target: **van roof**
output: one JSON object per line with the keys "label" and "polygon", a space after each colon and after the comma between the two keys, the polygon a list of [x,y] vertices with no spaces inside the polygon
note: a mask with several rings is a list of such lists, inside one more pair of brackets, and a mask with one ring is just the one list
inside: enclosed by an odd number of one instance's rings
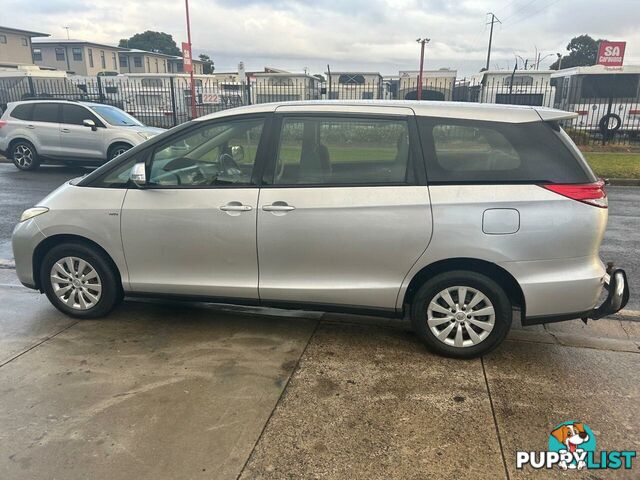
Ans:
{"label": "van roof", "polygon": [[542,107],[511,105],[501,105],[481,103],[426,101],[396,100],[360,100],[352,101],[326,100],[324,101],[307,101],[268,103],[244,106],[218,112],[198,118],[196,121],[200,121],[240,114],[281,112],[370,113],[406,115],[412,111],[415,115],[422,116],[492,121],[511,123],[522,123],[538,121],[551,121],[567,119],[576,117],[577,113]]}

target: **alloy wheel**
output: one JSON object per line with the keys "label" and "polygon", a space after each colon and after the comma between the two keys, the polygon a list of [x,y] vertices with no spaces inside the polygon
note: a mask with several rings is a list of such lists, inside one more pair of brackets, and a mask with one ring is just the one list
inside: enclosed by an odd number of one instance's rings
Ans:
{"label": "alloy wheel", "polygon": [[109,159],[113,159],[124,153],[129,149],[125,147],[118,147],[112,151],[111,158]]}
{"label": "alloy wheel", "polygon": [[33,163],[33,152],[31,148],[26,145],[20,144],[14,150],[13,155],[13,159],[19,167],[24,168],[29,168]]}
{"label": "alloy wheel", "polygon": [[50,272],[50,279],[54,293],[62,303],[71,308],[78,310],[87,310],[94,307],[100,300],[102,293],[102,283],[99,275],[95,268],[85,260],[77,257],[65,257],[54,263]]}
{"label": "alloy wheel", "polygon": [[432,298],[427,307],[427,325],[436,338],[447,345],[461,348],[474,346],[482,342],[489,336],[495,325],[495,308],[487,296],[479,290],[468,286],[452,286],[441,291]]}

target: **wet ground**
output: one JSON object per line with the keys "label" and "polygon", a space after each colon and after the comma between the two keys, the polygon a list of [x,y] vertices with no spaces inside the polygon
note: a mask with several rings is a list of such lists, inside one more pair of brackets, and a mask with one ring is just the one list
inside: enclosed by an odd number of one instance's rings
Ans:
{"label": "wet ground", "polygon": [[[15,480],[40,478],[91,479],[375,478],[426,479],[566,478],[567,472],[516,470],[516,450],[546,451],[550,431],[559,423],[571,419],[586,422],[597,436],[597,450],[640,450],[640,423],[637,410],[640,400],[640,319],[629,317],[610,318],[584,326],[580,321],[526,328],[515,326],[505,344],[483,358],[465,361],[442,358],[427,352],[404,322],[344,315],[227,308],[209,305],[127,301],[105,320],[75,321],[58,313],[43,296],[18,285],[12,270],[1,269],[0,284],[0,477]],[[638,478],[638,465],[633,470],[590,472],[581,478]]]}

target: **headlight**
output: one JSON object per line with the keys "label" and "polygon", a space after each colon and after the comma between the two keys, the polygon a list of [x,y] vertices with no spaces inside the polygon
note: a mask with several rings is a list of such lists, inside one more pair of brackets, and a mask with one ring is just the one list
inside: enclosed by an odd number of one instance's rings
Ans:
{"label": "headlight", "polygon": [[45,213],[49,211],[49,208],[45,207],[35,207],[25,210],[22,214],[19,222],[23,222],[30,219]]}
{"label": "headlight", "polygon": [[140,131],[136,133],[146,140],[147,140],[155,136],[157,134],[146,132],[142,132]]}

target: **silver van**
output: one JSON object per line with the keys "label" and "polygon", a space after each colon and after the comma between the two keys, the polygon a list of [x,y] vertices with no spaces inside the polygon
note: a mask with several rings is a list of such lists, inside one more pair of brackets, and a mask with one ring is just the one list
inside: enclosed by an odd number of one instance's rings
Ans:
{"label": "silver van", "polygon": [[[254,105],[215,113],[172,129],[132,149],[83,178],[70,181],[24,213],[12,236],[17,272],[22,284],[45,293],[56,308],[73,317],[92,318],[107,314],[127,295],[170,297],[253,305],[410,317],[417,335],[432,349],[446,356],[468,357],[488,352],[503,340],[515,316],[526,325],[577,318],[596,319],[622,309],[630,294],[623,269],[606,270],[598,253],[607,222],[607,199],[603,182],[598,180],[558,122],[575,114],[543,108],[436,102],[348,102],[330,101]],[[609,290],[606,299],[598,306],[603,289]]]}
{"label": "silver van", "polygon": [[0,118],[0,153],[6,155],[19,170],[34,170],[43,162],[74,164],[102,164],[165,130],[146,126],[127,113],[113,106],[95,103],[57,100],[32,100],[9,103],[6,110]]}

